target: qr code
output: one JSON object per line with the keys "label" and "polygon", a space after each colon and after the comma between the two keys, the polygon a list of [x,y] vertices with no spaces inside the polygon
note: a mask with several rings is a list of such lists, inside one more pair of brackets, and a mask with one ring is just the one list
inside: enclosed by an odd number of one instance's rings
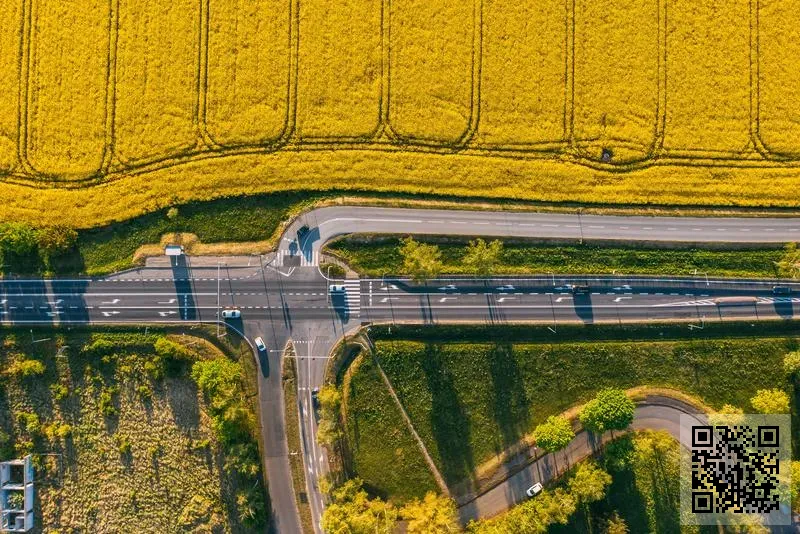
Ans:
{"label": "qr code", "polygon": [[762,426],[735,425],[731,426],[692,426],[692,512],[697,513],[719,513],[732,512],[737,513],[764,514],[778,510],[780,503],[778,491],[780,464],[779,460],[780,430],[779,426]]}
{"label": "qr code", "polygon": [[786,524],[789,519],[788,486],[791,469],[790,420],[788,415],[715,415],[710,422],[706,416],[694,416],[690,421],[681,416],[681,442],[684,446],[686,461],[682,462],[681,493],[682,522],[690,514],[690,524],[736,524],[737,518],[758,516],[762,524]]}

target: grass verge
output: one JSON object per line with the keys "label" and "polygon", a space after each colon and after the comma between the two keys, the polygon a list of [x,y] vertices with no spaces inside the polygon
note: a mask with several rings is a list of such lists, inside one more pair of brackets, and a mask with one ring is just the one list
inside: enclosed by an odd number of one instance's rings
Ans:
{"label": "grass verge", "polygon": [[352,475],[360,477],[369,491],[384,498],[388,498],[396,502],[403,502],[412,498],[422,498],[427,491],[438,492],[438,487],[418,446],[402,419],[401,413],[394,402],[370,356],[363,354],[356,358],[345,375],[342,389],[344,422],[349,457],[346,462]]}
{"label": "grass verge", "polygon": [[294,453],[290,457],[290,466],[292,474],[293,486],[300,517],[303,532],[310,533],[314,532],[312,515],[310,505],[307,498],[306,483],[301,445],[297,395],[296,369],[295,360],[288,352],[284,357],[283,372],[283,384],[285,411],[285,425],[289,450]]}
{"label": "grass verge", "polygon": [[[516,443],[547,417],[591,398],[599,388],[611,386],[627,389],[638,386],[662,387],[680,390],[697,396],[715,409],[726,403],[748,409],[750,397],[759,389],[777,387],[791,392],[791,384],[783,373],[782,356],[799,345],[795,334],[768,338],[654,340],[636,341],[565,341],[558,343],[527,342],[457,343],[386,340],[376,342],[377,356],[418,432],[449,485],[474,477],[482,463],[494,460],[510,446]],[[382,385],[374,380],[364,397],[378,399]],[[398,417],[391,428],[400,428],[403,423]],[[384,455],[383,463],[389,464],[392,460]],[[356,369],[354,379],[363,371]],[[494,338],[504,339],[502,332]]]}
{"label": "grass verge", "polygon": [[[555,272],[561,274],[611,274],[616,273],[654,275],[689,275],[696,271],[714,276],[749,277],[777,277],[778,273],[775,263],[780,260],[784,253],[781,247],[752,249],[683,249],[648,247],[634,245],[625,247],[599,244],[563,245],[515,241],[506,241],[496,272],[513,275]],[[327,252],[344,261],[357,272],[376,277],[389,273],[403,275],[403,259],[400,254],[401,238],[389,236],[351,236],[334,241],[325,247]],[[443,272],[451,274],[472,274],[463,261],[469,239],[449,238],[431,238],[420,236],[417,241],[437,244],[442,252]]]}

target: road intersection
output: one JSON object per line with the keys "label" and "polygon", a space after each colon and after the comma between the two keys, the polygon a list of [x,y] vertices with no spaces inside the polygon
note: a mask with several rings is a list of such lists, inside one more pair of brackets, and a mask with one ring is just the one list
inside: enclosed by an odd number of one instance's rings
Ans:
{"label": "road intersection", "polygon": [[[238,308],[243,316],[226,324],[248,338],[263,336],[269,351],[255,354],[260,366],[259,390],[265,466],[270,489],[273,529],[284,533],[301,531],[293,490],[285,428],[281,373],[284,348],[292,342],[297,360],[301,435],[306,473],[306,493],[317,531],[324,503],[317,481],[328,469],[324,451],[316,444],[317,425],[311,391],[322,385],[330,351],[345,332],[357,330],[362,324],[395,322],[432,324],[458,322],[497,324],[532,322],[551,324],[555,333],[559,324],[679,320],[701,327],[706,320],[749,319],[792,319],[799,310],[800,298],[773,295],[773,281],[696,277],[566,276],[556,275],[486,279],[448,278],[417,284],[403,278],[328,280],[317,268],[323,244],[335,236],[351,232],[472,235],[574,239],[610,239],[701,242],[784,242],[800,237],[800,222],[796,219],[710,219],[590,216],[511,212],[420,210],[355,207],[331,207],[310,211],[289,224],[275,253],[260,257],[157,259],[145,267],[100,278],[61,280],[7,279],[0,281],[0,324],[145,323],[217,322],[220,309]],[[573,293],[571,286],[589,285],[588,293]],[[345,285],[344,291],[330,292],[332,283]]]}

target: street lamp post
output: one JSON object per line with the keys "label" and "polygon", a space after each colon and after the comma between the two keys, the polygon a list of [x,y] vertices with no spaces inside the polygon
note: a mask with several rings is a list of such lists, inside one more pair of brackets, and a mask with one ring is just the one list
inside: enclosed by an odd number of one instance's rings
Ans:
{"label": "street lamp post", "polygon": [[579,208],[578,209],[578,218],[579,222],[580,238],[579,244],[583,244],[584,236],[583,237],[582,222],[582,207],[581,207]]}

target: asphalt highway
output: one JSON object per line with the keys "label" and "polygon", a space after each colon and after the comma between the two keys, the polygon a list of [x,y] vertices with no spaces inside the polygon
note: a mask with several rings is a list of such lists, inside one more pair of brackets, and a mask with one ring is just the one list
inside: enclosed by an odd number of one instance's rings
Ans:
{"label": "asphalt highway", "polygon": [[[422,285],[398,278],[330,281],[318,269],[321,246],[329,239],[350,232],[576,238],[706,242],[782,242],[800,236],[798,219],[728,219],[620,217],[346,207],[332,207],[310,211],[288,225],[277,252],[263,257],[155,259],[146,267],[100,278],[61,280],[0,280],[0,324],[147,323],[218,322],[220,310],[239,309],[242,317],[224,322],[231,334],[241,332],[249,340],[261,335],[267,344],[267,353],[253,352],[262,373],[259,388],[265,464],[271,500],[272,531],[292,533],[301,531],[289,463],[290,454],[303,454],[307,485],[297,489],[311,507],[316,532],[326,502],[318,487],[318,479],[328,471],[325,453],[316,443],[317,420],[311,393],[323,384],[329,353],[341,336],[367,322],[447,323],[462,322],[493,324],[532,322],[551,324],[613,322],[681,319],[700,329],[706,320],[794,318],[800,304],[800,285],[793,285],[795,296],[773,295],[774,280],[714,280],[703,276],[682,278],[541,276],[525,278],[441,279]],[[291,451],[287,446],[281,376],[284,348],[291,343],[297,360],[301,451]],[[588,286],[586,293],[576,293],[571,286]],[[344,285],[344,291],[331,291],[331,284]]]}

